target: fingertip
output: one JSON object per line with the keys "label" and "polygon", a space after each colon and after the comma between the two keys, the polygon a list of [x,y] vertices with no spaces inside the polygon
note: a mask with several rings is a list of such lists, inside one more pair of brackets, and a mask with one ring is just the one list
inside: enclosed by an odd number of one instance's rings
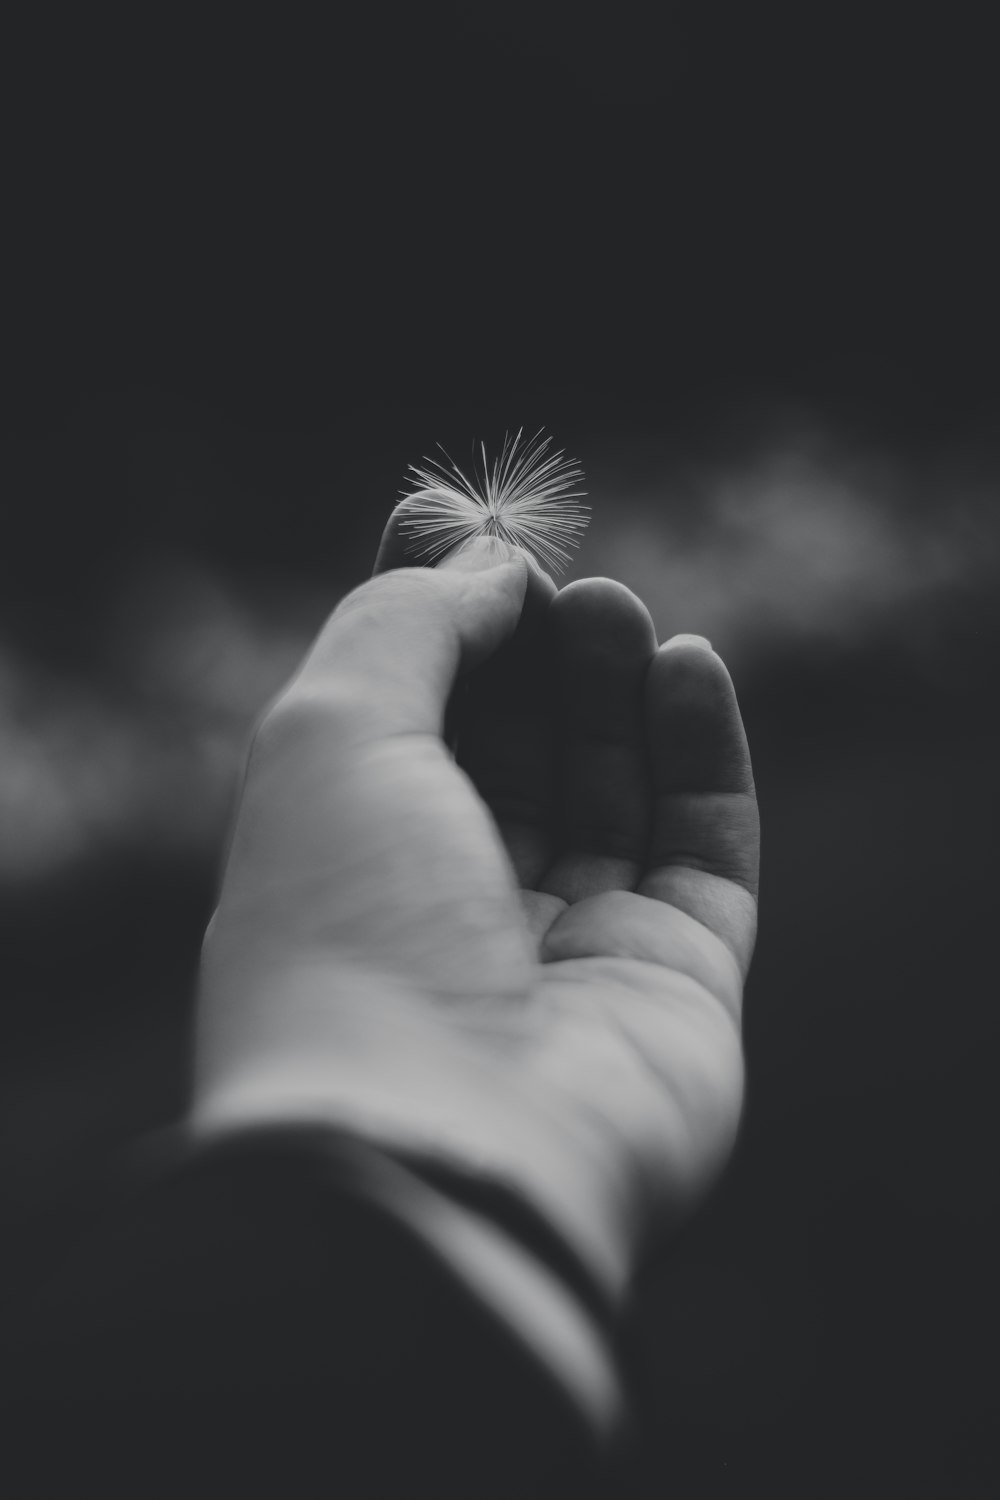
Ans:
{"label": "fingertip", "polygon": [[641,599],[623,584],[611,578],[596,577],[573,581],[558,592],[553,605],[556,628],[563,637],[582,635],[601,643],[613,654],[652,655],[656,648],[655,628],[650,613]]}
{"label": "fingertip", "polygon": [[555,583],[537,564],[529,551],[491,536],[481,536],[473,539],[449,554],[437,564],[433,571],[446,574],[476,573],[483,577],[499,575],[498,587],[517,593],[520,610],[516,631],[518,641],[527,641],[535,634],[557,593]]}
{"label": "fingertip", "polygon": [[468,539],[443,556],[435,565],[437,571],[472,572],[483,571],[506,564],[515,563],[523,567],[525,560],[521,551],[498,537],[488,534],[481,534]]}
{"label": "fingertip", "polygon": [[372,576],[402,567],[424,566],[414,548],[412,536],[407,533],[404,524],[408,514],[410,497],[405,497],[397,503],[385,525],[377,550]]}
{"label": "fingertip", "polygon": [[532,635],[557,598],[559,592],[553,579],[541,566],[531,553],[521,548],[516,548],[526,559],[526,585],[521,628],[523,634]]}
{"label": "fingertip", "polygon": [[658,649],[650,665],[646,683],[646,705],[657,781],[675,791],[754,791],[749,749],[732,679],[723,661],[715,652],[691,641],[675,638]]}
{"label": "fingertip", "polygon": [[676,637],[658,646],[650,666],[647,694],[654,695],[669,688],[674,702],[678,705],[688,699],[707,702],[724,699],[732,690],[731,678],[723,661],[714,651],[683,637]]}
{"label": "fingertip", "polygon": [[699,648],[708,651],[713,651],[711,642],[704,636],[688,633],[678,633],[663,643],[664,649],[675,649],[682,646]]}
{"label": "fingertip", "polygon": [[533,591],[540,596],[544,596],[547,601],[554,599],[559,591],[556,583],[551,575],[545,570],[540,562],[533,553],[526,549],[518,548],[525,557]]}
{"label": "fingertip", "polygon": [[530,631],[559,592],[554,581],[530,551],[493,537],[478,536],[439,559],[421,557],[406,524],[412,497],[404,497],[393,510],[382,533],[373,569],[373,576],[402,568],[441,569],[470,572],[482,571],[498,562],[519,560],[524,564],[523,626]]}

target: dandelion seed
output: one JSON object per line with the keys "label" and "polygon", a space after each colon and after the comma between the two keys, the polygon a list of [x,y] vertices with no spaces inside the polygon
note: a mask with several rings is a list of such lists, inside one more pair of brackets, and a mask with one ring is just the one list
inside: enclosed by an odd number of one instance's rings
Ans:
{"label": "dandelion seed", "polygon": [[585,492],[573,487],[583,479],[583,470],[575,460],[566,460],[562,451],[550,455],[552,438],[538,435],[522,443],[523,428],[512,440],[508,434],[498,457],[489,465],[484,444],[480,446],[481,471],[466,475],[443,448],[444,461],[425,457],[421,466],[409,465],[413,488],[403,492],[406,515],[399,521],[412,552],[423,561],[431,564],[456,546],[483,535],[527,549],[550,571],[559,571],[570,562],[570,548],[579,544],[589,519],[589,507],[578,503]]}

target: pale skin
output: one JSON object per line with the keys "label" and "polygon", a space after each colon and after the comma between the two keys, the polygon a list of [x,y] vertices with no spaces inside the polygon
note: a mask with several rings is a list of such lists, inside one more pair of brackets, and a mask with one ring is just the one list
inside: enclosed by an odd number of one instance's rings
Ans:
{"label": "pale skin", "polygon": [[681,635],[659,646],[645,605],[618,582],[589,578],[561,590],[517,549],[480,543],[432,568],[408,567],[395,516],[384,537],[375,574],[337,607],[299,671],[263,717],[254,739],[217,911],[206,938],[196,1049],[193,1127],[208,1133],[266,1122],[336,1124],[411,1158],[450,1163],[520,1194],[563,1235],[612,1297],[622,1293],[641,1251],[696,1203],[716,1177],[734,1145],[742,1103],[741,993],[755,937],[759,826],[749,756],[729,672],[704,641]]}

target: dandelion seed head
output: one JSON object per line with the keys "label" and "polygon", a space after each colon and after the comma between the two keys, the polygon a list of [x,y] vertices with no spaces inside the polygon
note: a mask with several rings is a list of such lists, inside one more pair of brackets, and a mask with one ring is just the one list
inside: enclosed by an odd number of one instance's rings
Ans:
{"label": "dandelion seed head", "polygon": [[570,562],[570,548],[579,544],[589,519],[589,507],[579,504],[585,492],[575,487],[583,480],[583,470],[575,460],[567,460],[563,452],[549,453],[553,439],[539,433],[524,442],[522,429],[513,438],[506,436],[500,453],[490,465],[484,445],[480,445],[480,464],[466,475],[442,447],[443,460],[425,457],[420,465],[409,465],[411,487],[403,492],[401,529],[414,556],[430,564],[451,550],[476,537],[491,537],[529,551],[548,571],[560,571]]}

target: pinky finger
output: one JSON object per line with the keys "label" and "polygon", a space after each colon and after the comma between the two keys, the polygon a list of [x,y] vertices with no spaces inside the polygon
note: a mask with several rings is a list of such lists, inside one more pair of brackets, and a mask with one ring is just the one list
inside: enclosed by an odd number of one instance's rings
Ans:
{"label": "pinky finger", "polygon": [[654,801],[651,841],[639,892],[685,911],[721,938],[733,952],[745,974],[755,941],[759,854],[759,820],[748,746],[732,682],[722,660],[697,638],[677,637],[660,648],[650,666],[646,682],[645,712]]}

